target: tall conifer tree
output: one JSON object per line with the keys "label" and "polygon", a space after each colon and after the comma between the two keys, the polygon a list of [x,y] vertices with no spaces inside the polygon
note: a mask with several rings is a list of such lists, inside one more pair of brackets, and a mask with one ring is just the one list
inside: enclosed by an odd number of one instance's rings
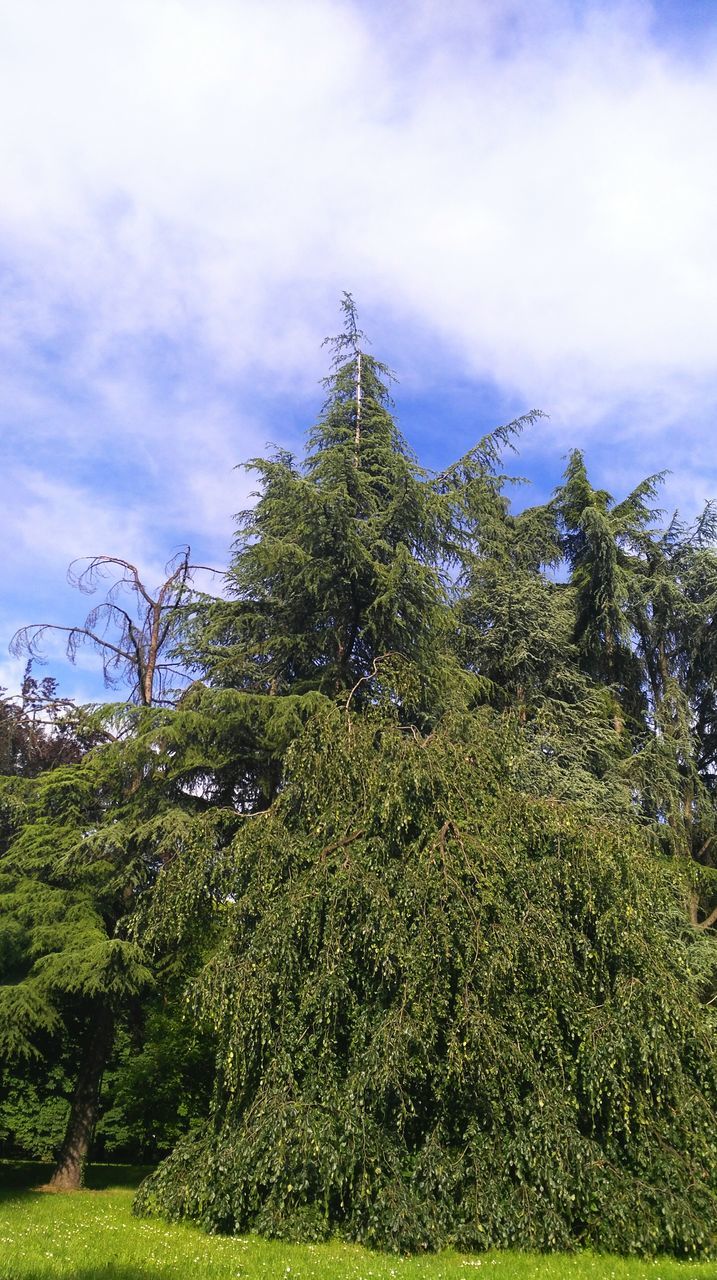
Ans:
{"label": "tall conifer tree", "polygon": [[351,295],[343,295],[344,332],[329,342],[334,364],[325,382],[326,400],[321,417],[309,436],[307,457],[301,464],[285,452],[247,464],[259,476],[258,504],[240,515],[228,583],[232,599],[212,606],[191,642],[200,644],[200,663],[214,685],[274,694],[318,690],[330,696],[347,693],[385,658],[407,657],[427,675],[436,661],[435,636],[444,599],[438,572],[439,530],[432,494],[392,417],[388,368],[367,351]]}

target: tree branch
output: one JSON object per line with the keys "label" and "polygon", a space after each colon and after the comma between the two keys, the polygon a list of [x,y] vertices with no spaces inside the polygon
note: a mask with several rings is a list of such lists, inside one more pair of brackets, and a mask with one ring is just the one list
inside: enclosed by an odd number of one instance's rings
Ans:
{"label": "tree branch", "polygon": [[717,921],[717,906],[713,910],[703,921],[699,922],[696,919],[696,908],[692,919],[692,923],[695,928],[702,931],[712,927]]}
{"label": "tree branch", "polygon": [[[14,656],[19,656],[25,651],[32,653],[32,644],[40,639],[40,634],[49,629],[68,633],[72,636],[85,636],[101,647],[110,649],[124,660],[133,662],[132,655],[87,629],[82,627],[70,627],[57,624],[32,624],[31,626],[23,628],[16,632],[10,643],[10,650]],[[30,632],[36,632],[35,637],[30,637]]]}
{"label": "tree branch", "polygon": [[319,858],[323,861],[329,854],[334,852],[339,849],[347,847],[365,834],[365,828],[360,828],[354,832],[332,842],[324,847],[319,854]]}

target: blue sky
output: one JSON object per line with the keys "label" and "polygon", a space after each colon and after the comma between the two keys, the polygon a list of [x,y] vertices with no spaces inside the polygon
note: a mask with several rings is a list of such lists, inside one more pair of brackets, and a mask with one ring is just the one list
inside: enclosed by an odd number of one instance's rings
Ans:
{"label": "blue sky", "polygon": [[[717,3],[710,1],[454,0],[123,0],[28,0],[0,7],[0,288],[0,470],[1,484],[0,684],[16,688],[20,665],[5,654],[10,634],[24,622],[80,620],[86,602],[64,582],[68,561],[91,553],[121,554],[158,582],[165,559],[187,541],[201,561],[225,565],[234,514],[251,484],[234,466],[272,442],[297,445],[321,403],[322,338],[337,328],[340,291],[352,290],[375,352],[397,371],[397,412],[404,432],[426,465],[443,466],[492,426],[535,406],[551,415],[525,439],[515,468],[534,477],[536,500],[556,484],[567,448],[584,447],[594,478],[619,493],[650,471],[671,468],[664,502],[692,511],[717,491],[714,439],[717,393]],[[64,691],[85,698],[99,695],[97,661],[88,653],[73,671],[55,646],[47,669],[61,676]]]}

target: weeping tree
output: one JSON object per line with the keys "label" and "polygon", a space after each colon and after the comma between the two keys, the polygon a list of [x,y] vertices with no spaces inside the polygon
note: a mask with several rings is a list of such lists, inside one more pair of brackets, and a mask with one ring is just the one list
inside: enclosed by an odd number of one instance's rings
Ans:
{"label": "weeping tree", "polygon": [[332,706],[317,712],[290,750],[284,786],[270,809],[243,824],[223,851],[177,857],[162,885],[145,928],[168,944],[221,901],[227,925],[221,942],[193,988],[194,1015],[215,1033],[220,1047],[210,1122],[187,1137],[139,1190],[137,1210],[195,1219],[211,1231],[256,1231],[286,1239],[323,1239],[332,1234],[393,1250],[501,1247],[568,1248],[578,1244],[629,1252],[711,1253],[717,1248],[717,1080],[715,1011],[700,1006],[697,976],[705,941],[681,928],[681,905],[673,875],[634,820],[614,818],[612,796],[595,780],[583,804],[558,802],[525,789],[530,741],[488,711],[449,715],[426,736],[406,730],[386,705],[357,715]]}

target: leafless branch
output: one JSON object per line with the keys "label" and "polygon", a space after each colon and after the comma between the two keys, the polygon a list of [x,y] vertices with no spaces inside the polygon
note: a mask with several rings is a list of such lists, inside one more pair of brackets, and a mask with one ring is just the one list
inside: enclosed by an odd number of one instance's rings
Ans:
{"label": "leafless branch", "polygon": [[400,655],[394,652],[390,651],[377,656],[373,659],[372,670],[368,674],[361,676],[350,691],[345,703],[344,710],[348,712],[351,701],[354,695],[362,684],[368,682],[373,678],[377,677],[379,664],[392,657],[399,657]]}
{"label": "leafless branch", "polygon": [[135,564],[121,557],[102,555],[75,559],[68,568],[68,581],[86,595],[94,594],[102,583],[112,578],[104,598],[90,610],[83,625],[71,627],[53,623],[35,624],[20,629],[11,640],[11,651],[42,659],[42,643],[49,630],[66,634],[66,652],[70,661],[75,662],[79,645],[89,644],[101,655],[104,681],[109,688],[124,681],[131,687],[131,696],[142,704],[167,703],[166,676],[183,677],[181,669],[171,653],[167,653],[183,610],[199,594],[193,585],[193,574],[199,570],[215,573],[220,572],[206,565],[193,565],[189,560],[190,549],[187,545],[165,565],[166,579],[153,594],[144,583]]}

